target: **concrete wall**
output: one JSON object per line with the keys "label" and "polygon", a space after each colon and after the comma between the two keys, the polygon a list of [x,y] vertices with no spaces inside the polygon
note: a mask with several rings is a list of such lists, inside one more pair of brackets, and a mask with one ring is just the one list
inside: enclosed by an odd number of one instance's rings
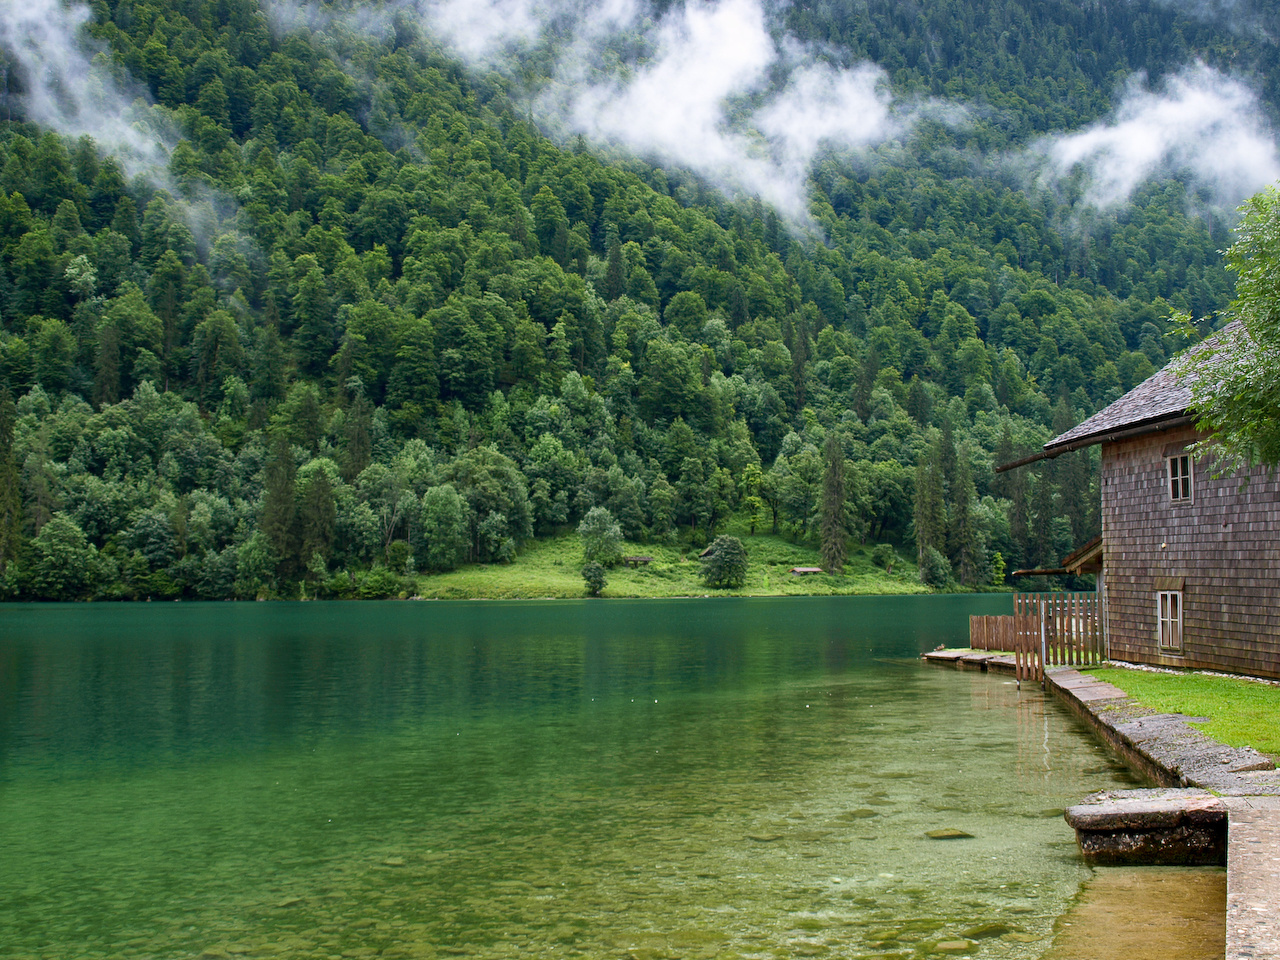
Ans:
{"label": "concrete wall", "polygon": [[[1102,525],[1105,549],[1110,654],[1113,658],[1157,665],[1206,669],[1280,678],[1280,477],[1270,477],[1265,470],[1255,470],[1242,490],[1240,475],[1214,479],[1210,462],[1193,463],[1194,494],[1190,503],[1170,500],[1166,457],[1198,437],[1191,427],[1183,427],[1103,446],[1101,468]],[[1180,578],[1183,582],[1183,650],[1181,656],[1158,649],[1156,592],[1172,588]]]}

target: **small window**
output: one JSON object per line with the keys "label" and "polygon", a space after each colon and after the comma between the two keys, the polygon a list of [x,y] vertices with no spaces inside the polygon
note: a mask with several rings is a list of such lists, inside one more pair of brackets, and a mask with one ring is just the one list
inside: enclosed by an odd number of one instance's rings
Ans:
{"label": "small window", "polygon": [[1191,458],[1189,454],[1180,454],[1167,458],[1170,496],[1172,501],[1190,501],[1192,497],[1192,483]]}
{"label": "small window", "polygon": [[1182,591],[1159,591],[1157,595],[1157,607],[1159,648],[1162,650],[1181,653],[1182,649],[1183,622],[1182,618],[1183,596]]}

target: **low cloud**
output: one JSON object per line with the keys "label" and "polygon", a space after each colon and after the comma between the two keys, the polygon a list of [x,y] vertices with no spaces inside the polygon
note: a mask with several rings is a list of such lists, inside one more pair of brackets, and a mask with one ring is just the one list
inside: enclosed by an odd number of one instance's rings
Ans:
{"label": "low cloud", "polygon": [[159,132],[163,124],[139,92],[121,85],[85,51],[92,49],[81,32],[92,13],[84,4],[65,5],[58,0],[23,0],[0,4],[0,46],[7,52],[24,92],[15,98],[27,119],[71,138],[92,137],[102,150],[118,158],[128,175],[164,180],[172,141]]}
{"label": "low cloud", "polygon": [[435,34],[451,46],[465,59],[472,61],[486,61],[518,44],[535,42],[540,36],[544,27],[556,13],[556,5],[535,0],[417,0],[416,6],[420,14],[431,22]]}
{"label": "low cloud", "polygon": [[162,110],[151,103],[142,87],[117,80],[110,70],[109,54],[87,36],[83,28],[92,15],[88,7],[80,3],[63,4],[60,0],[0,0],[0,45],[9,61],[10,71],[18,76],[22,94],[14,96],[16,109],[29,121],[69,138],[91,137],[101,153],[115,157],[129,179],[141,179],[175,197],[169,209],[183,218],[202,249],[209,249],[218,235],[225,232],[238,206],[235,200],[221,191],[199,184],[180,190],[169,173],[169,159],[180,138]]}
{"label": "low cloud", "polygon": [[563,112],[562,120],[573,131],[714,176],[730,176],[755,185],[765,179],[770,160],[752,154],[752,145],[744,130],[729,124],[726,114],[730,98],[760,88],[776,55],[772,40],[749,0],[726,0],[717,6],[696,6],[674,10],[659,25],[651,39],[655,56],[631,70],[592,84],[587,78],[584,61],[564,63],[556,90],[568,93],[558,101],[546,97],[540,102],[544,111]]}
{"label": "low cloud", "polygon": [[[474,10],[467,0],[411,0],[429,28],[467,60],[501,66],[503,57],[548,41],[555,45],[557,65],[552,83],[532,102],[535,115],[550,129],[616,145],[659,162],[688,168],[726,189],[759,195],[797,224],[807,221],[807,178],[813,163],[825,150],[865,150],[906,134],[923,114],[951,126],[965,123],[965,106],[895,101],[884,72],[877,64],[831,65],[793,38],[779,34],[762,0],[692,0],[670,6],[660,17],[642,0],[487,0]],[[1039,141],[1030,153],[1041,187],[1083,175],[1086,203],[1105,208],[1125,203],[1145,180],[1173,174],[1188,177],[1218,205],[1231,206],[1280,176],[1280,157],[1256,95],[1246,84],[1197,63],[1152,89],[1141,76],[1127,85],[1112,116],[1075,132]],[[1242,22],[1254,9],[1244,0],[1166,0],[1196,16]]]}
{"label": "low cloud", "polygon": [[1157,0],[1158,5],[1168,8],[1186,17],[1221,26],[1240,34],[1260,35],[1264,37],[1274,36],[1276,17],[1275,6],[1254,0]]}
{"label": "low cloud", "polygon": [[797,69],[777,97],[753,116],[754,125],[775,145],[775,153],[782,167],[800,175],[826,145],[859,149],[883,141],[901,132],[909,118],[890,100],[885,72],[873,64],[862,64],[852,69],[837,69],[825,64],[811,64]]}
{"label": "low cloud", "polygon": [[[693,171],[729,193],[744,192],[768,201],[795,225],[808,224],[809,174],[823,151],[867,151],[907,135],[923,116],[952,128],[966,124],[970,112],[964,104],[894,99],[884,69],[871,62],[843,65],[782,31],[766,0],[684,0],[657,10],[649,0],[388,0],[384,4],[348,6],[340,18],[345,25],[367,30],[397,14],[416,16],[428,32],[474,67],[505,72],[544,129],[563,138],[578,134],[663,164]],[[1044,138],[1016,157],[969,158],[987,172],[1010,165],[1029,170],[1028,180],[1050,190],[1069,180],[1083,184],[1083,202],[1103,209],[1125,203],[1143,182],[1169,174],[1186,177],[1217,206],[1231,206],[1280,176],[1280,157],[1256,95],[1245,84],[1199,63],[1152,88],[1139,76],[1123,90],[1113,115],[1073,133]],[[1165,0],[1198,16],[1240,18],[1253,9],[1244,0]],[[264,0],[280,25],[300,25],[317,16],[303,0]],[[525,65],[532,57],[539,63],[531,90]]]}
{"label": "low cloud", "polygon": [[793,38],[776,36],[761,0],[695,0],[672,6],[660,17],[642,0],[607,0],[599,4],[558,0],[412,0],[430,30],[465,59],[484,66],[503,65],[518,72],[518,52],[545,41],[553,46],[556,66],[550,83],[533,101],[534,116],[551,129],[618,146],[661,163],[687,168],[727,189],[760,196],[796,223],[807,220],[806,179],[813,161],[822,150],[864,148],[896,135],[906,124],[890,97],[882,69],[869,63],[846,69],[819,62]]}
{"label": "low cloud", "polygon": [[1151,90],[1141,77],[1131,82],[1113,116],[1074,133],[1041,142],[1038,147],[1044,158],[1042,182],[1052,182],[1083,171],[1086,201],[1103,208],[1126,203],[1140,184],[1163,173],[1188,175],[1222,205],[1233,205],[1280,177],[1280,155],[1255,93],[1242,83],[1200,63],[1167,80],[1160,90]]}

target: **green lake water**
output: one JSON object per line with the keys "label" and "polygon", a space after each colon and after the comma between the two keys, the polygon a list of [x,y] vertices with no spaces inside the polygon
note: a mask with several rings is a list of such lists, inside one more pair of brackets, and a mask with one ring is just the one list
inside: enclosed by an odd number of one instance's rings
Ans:
{"label": "green lake water", "polygon": [[[920,651],[965,642],[968,613],[1007,613],[1008,596],[752,600],[0,606],[0,957],[638,957],[1035,957],[1048,948],[1051,927],[1088,876],[1060,810],[1090,792],[1133,782],[1069,714],[1035,687],[1019,692],[1008,678],[922,666]],[[948,827],[973,835],[969,839],[931,840],[925,833]]]}

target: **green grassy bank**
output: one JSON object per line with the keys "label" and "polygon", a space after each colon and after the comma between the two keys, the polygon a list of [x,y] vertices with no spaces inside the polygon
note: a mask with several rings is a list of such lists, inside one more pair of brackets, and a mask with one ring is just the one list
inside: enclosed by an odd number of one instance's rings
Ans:
{"label": "green grassy bank", "polygon": [[1280,685],[1246,679],[1186,673],[1168,673],[1118,668],[1091,668],[1086,671],[1099,679],[1112,684],[1140,703],[1155,710],[1208,718],[1206,722],[1193,724],[1207,735],[1230,746],[1239,747],[1250,746],[1266,754],[1280,757]]}
{"label": "green grassy bank", "polygon": [[[899,558],[891,573],[871,562],[871,547],[852,548],[843,576],[823,574],[796,576],[789,573],[792,567],[822,565],[817,550],[773,535],[743,536],[749,559],[746,585],[737,589],[710,589],[701,580],[698,553],[687,545],[625,544],[623,554],[653,557],[649,564],[633,568],[620,565],[609,569],[602,597],[643,598],[668,598],[694,596],[748,596],[910,594],[931,592],[918,581],[915,566]],[[581,540],[575,533],[531,543],[512,564],[473,565],[438,575],[418,576],[416,594],[425,599],[463,599],[574,598],[585,596]]]}

